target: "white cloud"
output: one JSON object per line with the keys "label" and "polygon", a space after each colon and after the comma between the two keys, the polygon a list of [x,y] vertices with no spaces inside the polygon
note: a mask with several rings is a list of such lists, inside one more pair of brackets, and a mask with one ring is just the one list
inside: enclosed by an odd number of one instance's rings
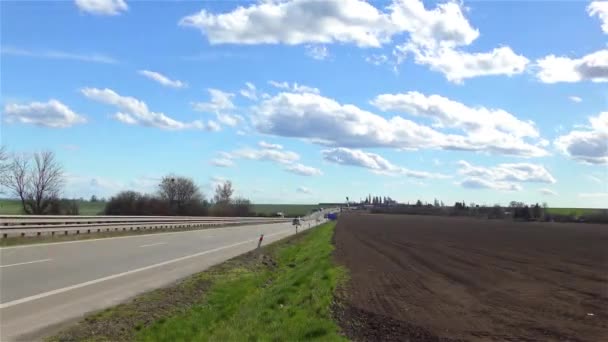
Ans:
{"label": "white cloud", "polygon": [[296,83],[289,84],[288,82],[282,81],[284,82],[279,82],[271,80],[269,84],[276,88],[285,90],[296,93],[306,93],[319,94],[320,90],[317,88],[307,86]]}
{"label": "white cloud", "polygon": [[246,148],[239,149],[231,152],[223,152],[219,153],[219,159],[223,159],[231,161],[235,159],[244,159],[273,162],[283,165],[283,169],[288,172],[306,176],[314,176],[323,175],[322,171],[316,168],[297,163],[300,157],[297,153],[290,151],[283,150],[282,145],[270,144],[262,141],[258,144],[262,149]]}
{"label": "white cloud", "polygon": [[384,64],[388,62],[388,58],[386,55],[382,54],[372,54],[372,55],[365,57],[365,61],[374,65],[378,66]]}
{"label": "white cloud", "polygon": [[187,87],[187,84],[181,81],[177,80],[172,80],[160,73],[152,71],[146,70],[139,70],[138,73],[148,78],[157,82],[162,85],[169,87],[176,88],[183,88]]}
{"label": "white cloud", "polygon": [[242,96],[254,101],[258,100],[256,88],[254,84],[250,82],[245,82],[246,88],[240,90],[240,93]]}
{"label": "white cloud", "polygon": [[519,191],[523,189],[520,185],[512,183],[488,180],[476,177],[469,177],[464,180],[458,184],[465,188],[474,189],[490,189],[502,191]]}
{"label": "white cloud", "polygon": [[74,125],[86,122],[86,119],[81,115],[76,113],[64,104],[57,100],[53,99],[46,102],[33,102],[26,104],[6,104],[3,112],[4,120],[9,123],[19,122],[19,123],[30,124],[53,128],[63,128],[70,127]]}
{"label": "white cloud", "polygon": [[117,15],[128,10],[128,4],[123,0],[75,0],[75,4],[81,11],[97,15]]}
{"label": "white cloud", "polygon": [[210,97],[210,102],[197,102],[193,104],[194,109],[199,111],[208,112],[220,112],[235,109],[235,105],[233,104],[232,99],[235,95],[232,93],[225,92],[218,89],[209,88],[208,90]]}
{"label": "white cloud", "polygon": [[212,159],[210,163],[215,166],[220,167],[231,167],[235,164],[234,163],[231,159],[223,158],[214,158],[216,159]]}
{"label": "white cloud", "polygon": [[538,190],[543,195],[552,196],[556,196],[557,194],[556,192],[550,189],[546,188],[542,188]]}
{"label": "white cloud", "polygon": [[271,161],[283,164],[289,164],[295,161],[299,160],[300,156],[296,153],[291,151],[285,151],[273,149],[260,149],[244,148],[231,152],[230,155],[234,158],[239,158],[255,160],[267,161]]}
{"label": "white cloud", "polygon": [[601,20],[602,24],[601,28],[604,33],[608,34],[608,1],[592,1],[587,8],[588,14],[591,16],[596,16]]}
{"label": "white cloud", "polygon": [[204,10],[181,19],[179,25],[197,28],[205,35],[211,44],[285,44],[292,45],[308,43],[323,44],[338,42],[345,43],[352,43],[364,47],[378,47],[383,43],[388,42],[391,34],[396,28],[387,15],[365,1],[359,0],[323,1],[311,0],[293,0],[278,2],[263,2],[246,7],[240,6],[228,13],[214,14]]}
{"label": "white cloud", "polygon": [[383,94],[376,97],[371,103],[382,111],[389,111],[405,113],[417,116],[427,117],[433,119],[435,127],[458,128],[472,135],[480,135],[498,137],[506,135],[517,138],[524,137],[539,138],[539,133],[532,121],[522,121],[512,114],[500,109],[490,109],[483,107],[469,107],[463,104],[438,95],[426,96],[418,92],[412,91],[406,93],[396,94]]}
{"label": "white cloud", "polygon": [[569,96],[568,99],[573,102],[578,103],[582,102],[582,98],[581,98],[577,96]]}
{"label": "white cloud", "polygon": [[551,55],[544,57],[536,62],[537,71],[536,75],[539,80],[544,83],[573,82],[589,81],[596,82],[608,82],[608,49],[603,49],[584,56],[578,59],[574,59],[567,57]]}
{"label": "white cloud", "polygon": [[293,173],[300,175],[307,176],[319,176],[323,174],[322,171],[316,168],[308,166],[298,163],[297,163],[285,167],[284,170]]}
{"label": "white cloud", "polygon": [[409,52],[413,53],[416,63],[429,66],[431,70],[437,71],[443,73],[449,82],[462,83],[464,79],[482,76],[497,75],[504,75],[511,76],[523,73],[528,65],[529,61],[526,57],[516,54],[510,47],[506,46],[495,48],[489,52],[471,53],[458,50],[451,47],[445,47],[429,49],[411,43],[396,47],[396,51],[404,55]]}
{"label": "white cloud", "polygon": [[115,119],[124,123],[132,125],[140,125],[150,127],[155,127],[168,130],[199,129],[208,129],[213,130],[210,122],[209,126],[205,125],[202,121],[198,120],[187,123],[176,120],[168,116],[161,112],[152,112],[144,102],[133,97],[123,96],[110,89],[84,88],[80,92],[89,99],[117,107],[120,110],[114,116]]}
{"label": "white cloud", "polygon": [[114,64],[118,63],[117,59],[101,54],[94,53],[90,54],[75,53],[62,51],[53,50],[35,51],[7,46],[2,46],[0,50],[0,54],[6,55],[21,56],[28,57],[49,59],[70,60],[86,62],[109,64]]}
{"label": "white cloud", "polygon": [[470,25],[464,16],[458,3],[450,2],[437,5],[433,10],[426,10],[421,0],[395,0],[383,11],[362,0],[323,1],[310,0],[277,1],[264,2],[246,7],[240,6],[228,13],[214,14],[204,10],[181,19],[180,25],[197,28],[203,33],[212,44],[230,43],[235,44],[314,44],[347,43],[354,44],[360,47],[378,47],[391,41],[393,35],[408,32],[415,43],[424,45],[439,44],[445,46],[468,45],[479,36],[479,32]]}
{"label": "white cloud", "polygon": [[587,178],[592,181],[596,183],[601,185],[606,184],[608,183],[608,179],[605,179],[603,180],[598,177],[592,175],[588,175]]}
{"label": "white cloud", "polygon": [[302,186],[301,186],[296,189],[297,194],[298,193],[307,194],[311,194],[312,192],[309,188]]}
{"label": "white cloud", "polygon": [[319,60],[324,60],[328,58],[329,56],[329,52],[326,46],[320,45],[310,45],[306,46],[306,51],[307,55],[314,59]]}
{"label": "white cloud", "polygon": [[268,143],[264,141],[261,141],[257,144],[262,148],[267,149],[282,150],[283,148],[283,146],[279,144],[276,144]]}
{"label": "white cloud", "polygon": [[[204,10],[181,19],[180,26],[199,28],[211,44],[310,44],[308,51],[315,58],[321,59],[328,56],[323,44],[340,43],[352,44],[362,47],[380,47],[391,42],[393,37],[408,33],[410,38],[396,50],[399,64],[408,52],[415,52],[417,63],[430,65],[432,69],[442,72],[452,81],[460,82],[465,78],[488,75],[511,75],[523,72],[528,61],[525,57],[516,54],[508,47],[500,47],[484,53],[469,53],[457,50],[456,47],[469,45],[481,35],[466,19],[460,2],[452,1],[438,4],[432,9],[426,9],[422,0],[394,0],[386,7],[379,9],[362,0],[321,1],[314,0],[288,0],[284,1],[266,1],[246,7],[240,6],[228,13],[214,14]],[[373,63],[382,63],[383,58],[367,60]]]}
{"label": "white cloud", "polygon": [[211,131],[216,132],[221,130],[221,126],[216,122],[212,120],[209,120],[207,124],[207,129]]}
{"label": "white cloud", "polygon": [[[305,138],[317,143],[339,147],[390,147],[402,149],[414,149],[429,148],[491,152],[501,154],[523,156],[540,156],[548,154],[542,147],[533,145],[523,140],[520,133],[504,133],[496,136],[488,135],[486,131],[473,132],[467,135],[445,134],[434,129],[397,116],[388,119],[349,104],[343,105],[334,100],[317,94],[307,93],[302,94],[282,92],[252,108],[252,120],[259,132],[281,136]],[[512,121],[505,116],[500,127],[501,130],[507,129]]]}
{"label": "white cloud", "polygon": [[403,175],[415,178],[450,178],[445,175],[421,171],[410,170],[406,168],[397,166],[377,154],[361,151],[361,150],[345,148],[333,148],[324,150],[322,152],[324,160],[335,164],[346,165],[361,167],[368,169],[377,174],[392,175]]}
{"label": "white cloud", "polygon": [[574,130],[564,135],[558,137],[554,142],[558,149],[572,158],[584,162],[594,164],[608,164],[608,112],[602,112],[597,116],[589,118],[590,126],[587,130]]}
{"label": "white cloud", "polygon": [[240,116],[228,113],[236,108],[232,100],[235,95],[232,93],[225,92],[217,89],[209,88],[208,91],[210,95],[210,102],[196,102],[192,104],[194,110],[204,112],[214,113],[219,122],[225,125],[233,127],[239,124],[243,120]]}
{"label": "white cloud", "polygon": [[529,182],[546,183],[550,184],[557,183],[555,179],[545,167],[541,165],[528,163],[507,163],[499,164],[494,167],[489,167],[475,166],[465,161],[460,160],[457,165],[460,165],[459,174],[469,177],[477,177],[479,178],[497,182]]}
{"label": "white cloud", "polygon": [[608,197],[608,192],[599,192],[595,193],[580,193],[579,192],[578,197],[585,198],[601,198]]}

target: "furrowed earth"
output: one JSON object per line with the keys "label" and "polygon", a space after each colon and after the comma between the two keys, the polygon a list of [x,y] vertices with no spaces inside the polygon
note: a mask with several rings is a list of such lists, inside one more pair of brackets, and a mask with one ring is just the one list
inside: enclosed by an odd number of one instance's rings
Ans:
{"label": "furrowed earth", "polygon": [[340,294],[334,311],[344,333],[353,340],[366,341],[492,341],[608,341],[608,225],[522,222],[445,217],[402,215],[382,215],[349,213],[341,216],[334,236],[336,247],[335,260],[349,269],[351,279]]}

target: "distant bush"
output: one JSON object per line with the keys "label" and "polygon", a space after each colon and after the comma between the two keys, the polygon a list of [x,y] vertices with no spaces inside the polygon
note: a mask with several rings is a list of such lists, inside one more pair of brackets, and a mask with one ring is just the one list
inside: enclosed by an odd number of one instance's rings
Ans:
{"label": "distant bush", "polygon": [[77,200],[63,199],[54,198],[49,200],[48,209],[47,214],[54,215],[79,215],[80,212],[78,202]]}

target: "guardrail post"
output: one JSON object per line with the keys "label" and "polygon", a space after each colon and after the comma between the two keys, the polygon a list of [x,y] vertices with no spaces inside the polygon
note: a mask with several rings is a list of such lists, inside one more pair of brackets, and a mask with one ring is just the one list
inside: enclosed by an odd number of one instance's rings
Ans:
{"label": "guardrail post", "polygon": [[21,233],[21,237],[25,237],[25,233]]}
{"label": "guardrail post", "polygon": [[257,248],[260,248],[263,240],[264,234],[261,234],[261,235],[259,239]]}

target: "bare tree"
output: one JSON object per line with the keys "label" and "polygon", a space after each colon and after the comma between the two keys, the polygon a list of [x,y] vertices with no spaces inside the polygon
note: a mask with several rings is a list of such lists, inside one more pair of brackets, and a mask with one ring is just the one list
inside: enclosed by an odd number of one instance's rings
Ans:
{"label": "bare tree", "polygon": [[218,184],[216,187],[214,198],[215,203],[221,205],[226,205],[230,204],[232,195],[234,191],[231,181],[226,181],[222,184]]}
{"label": "bare tree", "polygon": [[199,189],[192,179],[184,177],[180,177],[173,175],[169,175],[164,177],[163,177],[159,185],[159,194],[160,198],[168,202],[171,208],[174,209],[176,214],[183,214],[185,207],[195,203],[202,203],[204,198]]}
{"label": "bare tree", "polygon": [[57,198],[64,183],[64,176],[62,168],[56,160],[54,153],[48,151],[33,154],[33,163],[23,155],[19,156],[14,156],[3,184],[16,196],[21,200],[22,206],[25,213],[30,214],[45,214],[51,201]]}
{"label": "bare tree", "polygon": [[3,193],[4,188],[6,185],[7,180],[9,176],[10,168],[9,156],[5,146],[0,146],[0,193]]}

